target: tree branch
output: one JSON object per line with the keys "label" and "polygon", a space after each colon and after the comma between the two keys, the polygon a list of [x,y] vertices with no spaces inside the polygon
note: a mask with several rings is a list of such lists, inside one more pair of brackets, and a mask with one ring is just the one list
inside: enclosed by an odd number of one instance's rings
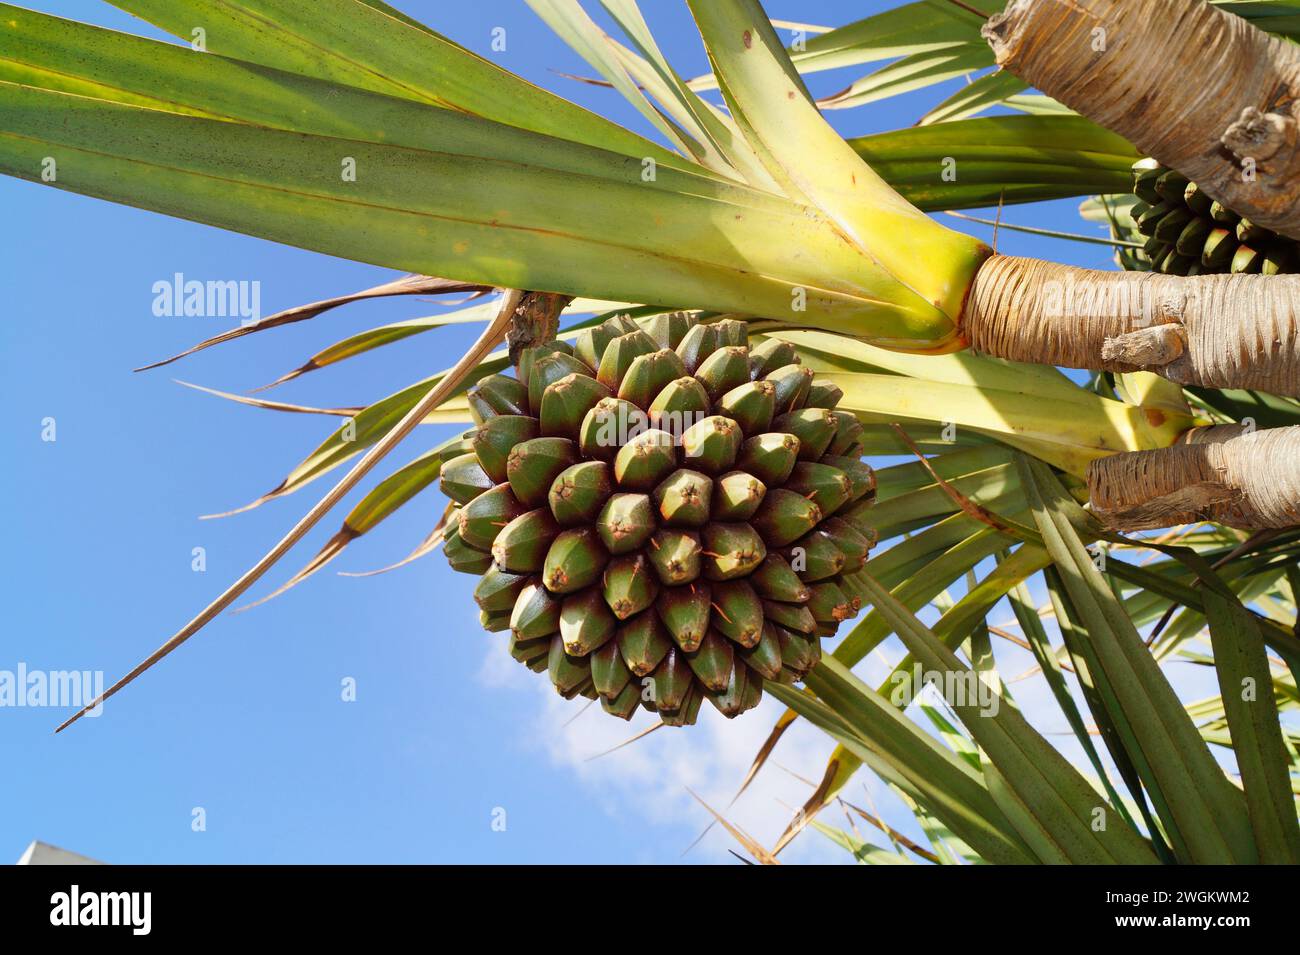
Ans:
{"label": "tree branch", "polygon": [[1195,181],[1208,195],[1258,224],[1293,238],[1300,238],[1300,151],[1297,147],[1297,102],[1300,98],[1300,48],[1202,0],[1016,0],[982,29],[1002,66],[1041,91],[1132,141],[1140,150]]}
{"label": "tree branch", "polygon": [[1209,520],[1240,528],[1282,528],[1300,525],[1300,426],[1254,431],[1235,425],[1191,429],[1180,444],[1165,449],[1119,454],[1092,462],[1087,474],[1092,509],[1109,528],[1131,531]]}
{"label": "tree branch", "polygon": [[1017,361],[1123,372],[1148,370],[1180,384],[1258,390],[1283,396],[1300,396],[1300,276],[1222,275],[1183,277],[1152,273],[1087,270],[1034,259],[994,256],[984,263],[974,279],[960,328],[973,350]]}

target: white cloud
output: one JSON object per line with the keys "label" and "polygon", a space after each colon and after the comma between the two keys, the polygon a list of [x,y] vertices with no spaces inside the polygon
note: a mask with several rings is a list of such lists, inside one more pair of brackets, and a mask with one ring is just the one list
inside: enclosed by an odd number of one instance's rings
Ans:
{"label": "white cloud", "polygon": [[[553,762],[576,775],[602,811],[642,830],[659,845],[653,856],[660,861],[673,861],[713,819],[686,790],[693,790],[714,809],[768,847],[774,844],[790,819],[791,809],[804,803],[812,788],[783,770],[783,766],[809,780],[819,780],[834,744],[808,724],[796,723],[783,737],[773,758],[734,807],[727,808],[754,757],[784,708],[771,697],[757,709],[728,721],[705,703],[696,726],[678,729],[666,727],[614,752],[607,752],[657,721],[644,711],[626,723],[606,715],[598,705],[582,699],[567,701],[556,694],[544,676],[532,674],[496,649],[487,653],[479,678],[505,692],[532,693],[538,712],[535,738],[542,739]],[[852,859],[820,834],[809,829],[782,853],[782,861],[842,863]],[[727,850],[744,851],[722,827],[716,825],[683,861],[734,862]],[[842,823],[828,811],[827,822]]]}

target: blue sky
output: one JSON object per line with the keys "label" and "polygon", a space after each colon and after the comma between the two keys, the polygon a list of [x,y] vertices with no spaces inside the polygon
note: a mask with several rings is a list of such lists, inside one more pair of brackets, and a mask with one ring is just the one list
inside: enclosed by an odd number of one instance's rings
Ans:
{"label": "blue sky", "polygon": [[[694,733],[661,732],[603,761],[584,761],[630,732],[593,710],[565,728],[577,710],[507,658],[502,637],[481,632],[467,579],[436,557],[363,581],[325,574],[248,614],[226,614],[107,706],[105,714],[53,737],[65,710],[0,708],[0,746],[8,771],[0,795],[0,862],[16,858],[34,837],[116,863],[353,862],[675,862],[708,818],[685,792],[686,784],[723,806],[778,711],[773,705],[730,724],[710,713]],[[153,283],[173,277],[261,282],[263,313],[377,284],[395,274],[13,180],[0,179],[5,241],[0,349],[7,543],[2,555],[7,615],[0,670],[101,669],[109,681],[121,675],[264,553],[326,489],[325,483],[234,518],[202,521],[197,516],[244,504],[270,488],[335,426],[331,420],[245,408],[178,386],[173,377],[239,393],[266,383],[352,331],[440,310],[436,303],[397,300],[356,305],[288,329],[269,332],[148,373],[130,371],[228,327],[228,319],[154,316]],[[645,123],[616,94],[572,83],[549,71],[589,71],[519,0],[458,4],[405,0],[397,6],[501,65],[648,134]],[[281,400],[327,405],[368,403],[451,363],[473,336],[463,328],[437,331],[278,388]],[[336,567],[361,571],[395,561],[427,534],[443,503],[428,492],[343,556]],[[808,788],[776,767],[735,810],[768,843]],[[684,73],[703,72],[705,59],[682,2],[643,3],[667,53]],[[831,116],[844,134],[906,126],[949,91],[943,88]],[[772,17],[839,25],[888,5],[858,0],[770,0]],[[1105,249],[1001,233],[1000,249],[1106,268]],[[152,36],[150,27],[100,2],[31,0],[44,11]],[[832,746],[812,730],[800,730],[777,751],[782,766],[817,775]],[[1070,201],[1011,210],[1015,222],[1087,231]],[[314,553],[347,511],[339,509],[254,593],[261,596]],[[687,860],[726,862],[729,839],[715,832]],[[404,462],[452,431],[425,427],[396,454]],[[843,859],[809,834],[792,848],[791,859]],[[815,78],[815,93],[844,87],[859,71]],[[495,27],[507,29],[506,52],[489,48]],[[356,680],[356,702],[339,699],[346,678]],[[206,552],[206,572],[191,569],[196,546]],[[41,440],[46,418],[54,418],[57,441]],[[196,807],[205,813],[206,830],[192,828]],[[505,832],[491,826],[504,809]]]}

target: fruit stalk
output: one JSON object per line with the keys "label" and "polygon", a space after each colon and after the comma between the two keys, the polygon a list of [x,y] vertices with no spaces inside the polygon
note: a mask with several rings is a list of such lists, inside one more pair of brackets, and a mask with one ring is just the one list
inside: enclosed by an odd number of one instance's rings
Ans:
{"label": "fruit stalk", "polygon": [[1087,117],[1129,139],[1146,153],[1198,183],[1208,195],[1266,228],[1300,239],[1300,151],[1297,147],[1297,116],[1293,104],[1300,100],[1300,48],[1202,0],[1016,0],[982,29],[1000,66]]}
{"label": "fruit stalk", "polygon": [[525,293],[520,305],[516,308],[507,337],[508,353],[512,365],[518,366],[525,349],[546,343],[554,339],[558,330],[560,315],[572,300],[571,296],[531,291]]}
{"label": "fruit stalk", "polygon": [[1171,276],[1145,272],[1114,272],[1083,269],[1035,259],[995,256],[984,262],[973,282],[960,325],[973,350],[1011,360],[1123,372],[1148,370],[1181,384],[1259,390],[1279,395],[1300,396],[1300,276],[1229,275]]}
{"label": "fruit stalk", "polygon": [[1093,462],[1087,473],[1092,509],[1109,527],[1126,530],[1152,529],[1208,519],[1239,528],[1283,528],[1300,524],[1300,426],[1254,431],[1237,424],[1189,430],[1178,444],[1169,448],[1116,455]]}

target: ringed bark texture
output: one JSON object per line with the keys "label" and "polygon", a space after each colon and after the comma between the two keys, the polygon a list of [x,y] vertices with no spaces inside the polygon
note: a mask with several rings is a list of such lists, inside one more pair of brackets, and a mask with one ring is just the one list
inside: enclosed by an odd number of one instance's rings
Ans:
{"label": "ringed bark texture", "polygon": [[961,322],[961,332],[975,351],[1011,360],[1122,372],[1149,370],[1181,384],[1258,390],[1285,396],[1300,396],[1300,276],[1218,275],[1183,277],[1155,273],[1089,270],[1039,260],[995,255],[982,265],[973,282]]}
{"label": "ringed bark texture", "polygon": [[1300,46],[1263,32],[1244,20],[1199,0],[1015,0],[1004,12],[990,19],[983,31],[1001,65],[1031,85],[1133,142],[1140,150],[1182,173],[1227,207],[1274,231],[1300,239],[1300,159],[1297,102],[1300,97]]}
{"label": "ringed bark texture", "polygon": [[1123,453],[1092,462],[1087,475],[1092,509],[1111,528],[1127,531],[1149,529],[1208,520],[1243,529],[1284,528],[1300,525],[1300,426],[1251,432],[1237,425],[1189,430],[1180,443],[1166,449]]}

